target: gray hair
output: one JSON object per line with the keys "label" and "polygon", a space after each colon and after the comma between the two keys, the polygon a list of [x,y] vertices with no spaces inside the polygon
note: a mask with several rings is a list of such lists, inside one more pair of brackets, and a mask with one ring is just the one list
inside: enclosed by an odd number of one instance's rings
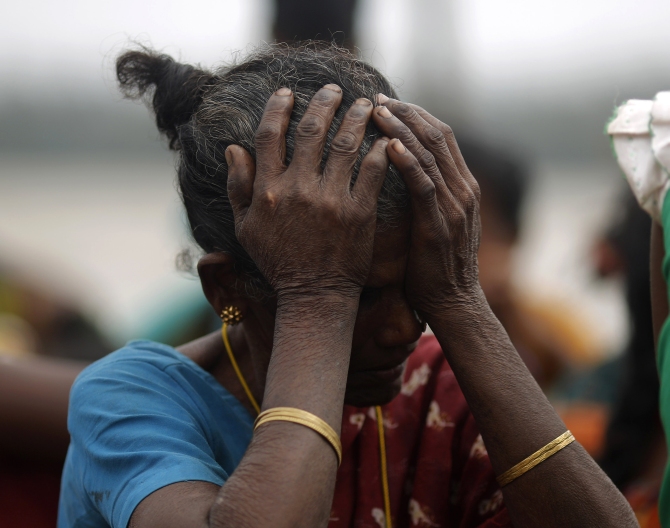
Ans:
{"label": "gray hair", "polygon": [[[178,177],[180,193],[187,212],[193,238],[205,252],[226,252],[234,257],[238,274],[243,278],[247,294],[255,296],[272,294],[272,289],[235,236],[234,219],[227,192],[227,165],[223,154],[230,144],[241,145],[255,158],[254,136],[268,99],[274,91],[285,86],[293,90],[295,102],[286,137],[287,163],[292,159],[295,130],[313,95],[325,84],[336,83],[343,89],[343,99],[329,130],[322,162],[327,158],[330,145],[346,111],[356,99],[365,97],[374,102],[377,92],[396,97],[394,89],[381,73],[346,50],[333,45],[310,42],[291,45],[282,44],[262,45],[240,63],[211,73],[191,66],[177,63],[171,57],[146,49],[125,52],[117,59],[117,78],[126,98],[146,98],[155,113],[158,129],[167,137],[171,149],[178,152]],[[378,200],[378,226],[382,229],[395,225],[407,209],[409,201],[406,187],[395,167],[390,166]],[[381,133],[369,122],[354,170],[354,182],[362,159]]]}

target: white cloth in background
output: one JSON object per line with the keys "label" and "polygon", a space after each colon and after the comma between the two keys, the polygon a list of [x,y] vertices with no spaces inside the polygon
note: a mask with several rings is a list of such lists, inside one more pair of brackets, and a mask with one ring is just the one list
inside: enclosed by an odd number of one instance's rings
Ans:
{"label": "white cloth in background", "polygon": [[660,222],[663,203],[670,185],[670,92],[659,92],[653,100],[629,100],[618,108],[614,119],[610,123],[606,131],[611,137],[616,158],[639,203],[656,221]]}

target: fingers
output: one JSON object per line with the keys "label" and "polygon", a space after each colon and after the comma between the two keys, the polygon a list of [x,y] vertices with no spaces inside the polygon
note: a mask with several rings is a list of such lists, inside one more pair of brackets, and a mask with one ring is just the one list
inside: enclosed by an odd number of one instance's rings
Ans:
{"label": "fingers", "polygon": [[352,191],[353,198],[359,203],[364,204],[370,208],[376,207],[377,199],[388,170],[389,164],[389,159],[386,152],[389,139],[385,137],[376,140],[373,144],[370,150],[362,160],[357,179]]}
{"label": "fingers", "polygon": [[372,113],[373,105],[368,99],[357,99],[346,113],[338,130],[330,146],[324,173],[324,180],[340,191],[348,190],[353,169],[357,159],[361,144],[364,138],[367,124]]}
{"label": "fingers", "polygon": [[441,192],[443,186],[442,177],[439,169],[436,164],[435,157],[432,153],[427,150],[412,132],[409,127],[393,114],[384,106],[376,107],[373,113],[373,119],[378,129],[386,136],[399,139],[402,143],[413,155],[418,161],[426,174],[432,179],[434,184],[438,187],[438,191]]}
{"label": "fingers", "polygon": [[[435,228],[441,224],[441,216],[438,204],[435,183],[425,172],[412,152],[404,146],[400,140],[392,138],[387,147],[387,152],[391,162],[395,165],[401,174],[410,192],[412,209],[414,220],[421,227]],[[450,191],[445,189],[442,198],[445,207],[449,215],[457,212],[460,208]]]}
{"label": "fingers", "polygon": [[417,105],[407,103],[413,109],[427,122],[442,132],[449,148],[451,155],[460,173],[475,194],[478,201],[480,198],[480,190],[477,181],[469,170],[458,146],[454,133],[450,126],[442,122],[422,108]]}
{"label": "fingers", "polygon": [[410,131],[426,149],[434,155],[437,164],[440,170],[443,175],[452,174],[458,170],[449,148],[445,137],[442,131],[425,120],[414,108],[409,105],[396,100],[387,98],[384,105],[396,117],[407,126]]}
{"label": "fingers", "polygon": [[327,134],[336,111],[342,101],[342,92],[340,87],[334,84],[330,84],[325,86],[314,95],[296,129],[295,138],[295,147],[292,162],[304,169],[320,173],[321,162]]}
{"label": "fingers", "polygon": [[[457,199],[463,203],[470,200],[472,191],[466,177],[471,176],[467,168],[465,175],[460,171],[451,153],[443,132],[429,123],[419,115],[415,109],[409,105],[390,98],[383,97],[378,97],[379,100],[383,100],[383,105],[389,109],[410,131],[428,151],[434,155],[440,174],[439,179],[443,181]],[[441,196],[441,189],[438,183],[438,195]]]}
{"label": "fingers", "polygon": [[256,158],[259,170],[259,178],[269,178],[281,174],[285,169],[285,136],[293,106],[294,98],[290,89],[284,87],[276,91],[267,102],[261,121],[255,135]]}
{"label": "fingers", "polygon": [[243,221],[247,211],[252,201],[255,173],[255,166],[254,161],[250,154],[243,148],[237,145],[231,145],[226,149],[225,154],[226,160],[228,164],[228,173],[227,188],[229,200],[232,207],[236,225],[237,226]]}

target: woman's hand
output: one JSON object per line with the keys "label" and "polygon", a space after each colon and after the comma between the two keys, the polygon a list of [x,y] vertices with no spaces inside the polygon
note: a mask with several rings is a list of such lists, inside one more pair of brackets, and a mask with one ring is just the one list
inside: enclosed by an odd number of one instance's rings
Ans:
{"label": "woman's hand", "polygon": [[293,106],[293,93],[287,88],[280,89],[270,98],[255,137],[256,167],[250,155],[239,146],[230,146],[225,153],[229,166],[228,187],[229,197],[234,212],[237,237],[276,292],[279,299],[321,291],[357,298],[369,272],[376,222],[376,201],[389,164],[385,151],[388,139],[378,140],[362,162],[356,184],[351,188],[351,176],[373,107],[368,99],[358,99],[348,111],[331,145],[325,168],[321,169],[324,144],[334,115],[342,100],[341,89],[335,85],[327,85],[315,94],[297,128],[292,162],[287,166],[285,162],[285,136]]}
{"label": "woman's hand", "polygon": [[387,148],[390,159],[401,173],[410,191],[413,218],[410,255],[406,273],[406,289],[409,302],[429,324],[437,317],[448,318],[450,313],[457,313],[460,318],[463,312],[475,307],[483,298],[478,279],[477,255],[480,237],[479,186],[465,164],[451,129],[419,107],[388,98],[379,94],[378,101],[382,106],[375,109],[373,118],[376,125],[385,135],[393,138]]}
{"label": "woman's hand", "polygon": [[[387,147],[391,161],[401,172],[410,190],[413,216],[411,251],[406,274],[407,294],[410,302],[431,326],[460,385],[479,428],[495,472],[501,474],[563,433],[566,428],[522,361],[499,322],[488,307],[478,282],[477,257],[480,230],[479,213],[479,188],[462,159],[451,129],[420,108],[380,96],[382,107],[374,110],[374,122],[383,133],[394,138]],[[638,526],[633,513],[624,498],[594,461],[577,442],[573,443],[503,488],[503,496],[513,524],[518,527]],[[556,482],[567,482],[569,486],[555,486]]]}

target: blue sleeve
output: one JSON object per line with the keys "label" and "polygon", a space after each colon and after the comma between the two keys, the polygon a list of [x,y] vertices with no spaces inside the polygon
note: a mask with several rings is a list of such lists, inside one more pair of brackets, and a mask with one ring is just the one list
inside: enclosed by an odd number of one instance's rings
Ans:
{"label": "blue sleeve", "polygon": [[80,468],[83,485],[91,505],[95,508],[112,528],[126,528],[132,514],[139,503],[154,491],[173,483],[185,481],[204,481],[222,485],[228,476],[215,459],[204,418],[192,396],[181,384],[170,375],[170,371],[142,361],[120,361],[103,369],[89,368],[78,379],[72,389],[68,425],[71,436],[71,456],[75,465]]}

